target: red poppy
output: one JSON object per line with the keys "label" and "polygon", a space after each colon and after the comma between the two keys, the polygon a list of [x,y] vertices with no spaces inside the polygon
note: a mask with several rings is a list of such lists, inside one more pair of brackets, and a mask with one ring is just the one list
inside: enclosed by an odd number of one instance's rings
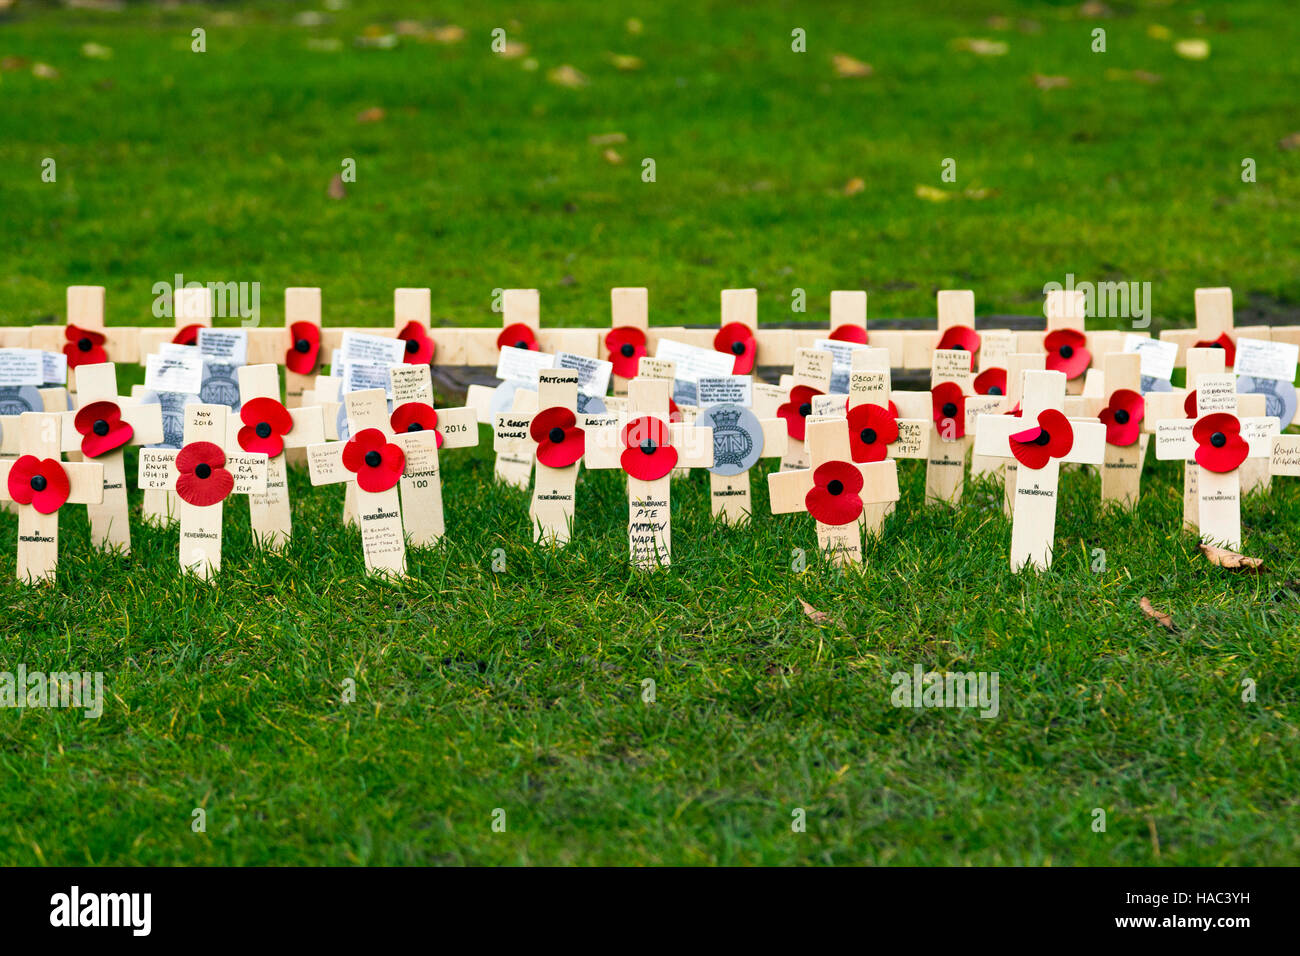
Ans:
{"label": "red poppy", "polygon": [[66,472],[58,461],[51,458],[39,459],[32,455],[23,455],[13,462],[9,471],[7,485],[9,497],[18,504],[31,505],[41,514],[51,514],[57,511],[68,498],[70,491],[70,484]]}
{"label": "red poppy", "polygon": [[678,451],[672,446],[669,426],[660,419],[652,416],[642,416],[628,423],[620,433],[625,449],[620,458],[622,469],[632,477],[647,481],[653,481],[669,474],[678,462]]}
{"label": "red poppy", "polygon": [[1194,347],[1199,348],[1215,348],[1224,350],[1225,367],[1231,367],[1235,365],[1235,344],[1225,331],[1217,339],[1210,341],[1198,341]]}
{"label": "red poppy", "polygon": [[753,369],[756,357],[757,347],[754,331],[742,322],[731,322],[721,327],[714,339],[714,350],[735,355],[733,374],[749,374]]}
{"label": "red poppy", "polygon": [[74,368],[84,365],[99,364],[109,361],[103,346],[106,340],[103,334],[95,331],[82,329],[70,323],[65,330],[65,337],[68,343],[63,346],[63,352],[67,357],[69,367]]}
{"label": "red poppy", "polygon": [[669,422],[674,424],[684,422],[684,416],[674,399],[669,397]]}
{"label": "red poppy", "polygon": [[1185,416],[1189,419],[1193,419],[1198,418],[1196,408],[1197,403],[1195,390],[1190,390],[1185,398],[1184,405]]}
{"label": "red poppy", "polygon": [[346,469],[356,474],[358,485],[367,492],[380,492],[392,488],[401,478],[405,465],[405,456],[401,447],[388,442],[384,433],[378,428],[368,428],[360,431],[346,442],[342,455],[342,463]]}
{"label": "red poppy", "polygon": [[1070,381],[1083,374],[1091,363],[1091,353],[1086,347],[1086,339],[1084,334],[1074,329],[1058,329],[1048,334],[1043,341],[1047,350],[1046,365],[1047,370],[1063,372]]}
{"label": "red poppy", "polygon": [[410,401],[396,407],[390,417],[390,426],[394,433],[405,433],[431,430],[435,430],[435,447],[441,448],[443,443],[443,435],[436,431],[437,421],[437,414],[433,407],[426,402]]}
{"label": "red poppy", "polygon": [[786,420],[788,436],[801,441],[805,438],[806,418],[811,414],[813,397],[824,393],[809,386],[797,385],[790,390],[789,400],[778,407],[777,415]]}
{"label": "red poppy", "polygon": [[1112,445],[1124,447],[1131,446],[1138,441],[1140,433],[1140,425],[1144,417],[1145,403],[1142,395],[1138,392],[1126,389],[1117,389],[1110,397],[1107,407],[1103,408],[1098,415],[1099,419],[1106,427],[1106,442]]}
{"label": "red poppy", "polygon": [[176,492],[183,501],[196,506],[210,506],[222,501],[232,492],[234,481],[232,473],[225,468],[226,456],[221,447],[213,442],[199,441],[185,445],[177,454],[175,465],[180,474],[176,483]]}
{"label": "red poppy", "polygon": [[398,334],[398,338],[406,342],[405,351],[403,361],[407,364],[427,365],[431,363],[435,352],[435,343],[429,336],[423,324],[415,319],[408,322]]}
{"label": "red poppy", "polygon": [[575,413],[567,408],[556,406],[539,412],[534,418],[530,430],[531,437],[538,443],[537,460],[543,465],[554,468],[562,468],[575,464],[585,453],[585,431],[578,427]]}
{"label": "red poppy", "polygon": [[237,433],[238,445],[247,452],[268,454],[268,458],[276,458],[284,449],[283,437],[293,428],[293,421],[289,412],[278,400],[267,397],[258,397],[243,403],[239,414],[244,426]]}
{"label": "red poppy", "polygon": [[631,326],[623,326],[612,329],[605,337],[605,344],[609,351],[609,360],[613,365],[613,373],[627,379],[634,378],[638,372],[639,357],[647,354],[645,333],[642,329]]}
{"label": "red poppy", "polygon": [[1001,414],[1012,417],[1020,416],[1022,411],[1020,403],[1017,403],[1013,408]]}
{"label": "red poppy", "polygon": [[942,382],[931,390],[933,420],[943,438],[950,440],[964,437],[965,415],[965,397],[960,386],[953,382]]}
{"label": "red poppy", "polygon": [[1232,472],[1248,457],[1249,445],[1240,435],[1240,421],[1231,413],[1213,413],[1202,418],[1194,425],[1193,436],[1198,445],[1195,455],[1196,462],[1206,469],[1220,473]]}
{"label": "red poppy", "polygon": [[128,443],[134,435],[132,426],[121,420],[121,410],[116,403],[109,401],[101,401],[88,404],[80,409],[74,417],[74,426],[77,432],[82,435],[81,450],[86,457],[93,459]]}
{"label": "red poppy", "polygon": [[319,355],[321,330],[319,326],[311,322],[302,321],[291,323],[290,334],[293,344],[287,351],[285,357],[285,365],[289,370],[302,375],[309,375],[316,369]]}
{"label": "red poppy", "polygon": [[862,344],[868,344],[868,332],[864,327],[853,324],[843,324],[832,330],[829,336],[830,340]]}
{"label": "red poppy", "polygon": [[895,414],[877,405],[868,403],[856,406],[848,410],[847,417],[852,459],[856,462],[874,462],[884,460],[887,456],[888,446],[898,439],[899,433]]}
{"label": "red poppy", "polygon": [[172,340],[172,344],[193,346],[197,344],[199,330],[205,327],[203,324],[197,323],[184,326],[175,333]]}
{"label": "red poppy", "polygon": [[980,346],[980,337],[974,329],[966,326],[958,325],[948,327],[943,333],[935,349],[942,350],[961,350],[969,352],[971,357],[971,368],[974,369],[975,355]]}
{"label": "red poppy", "polygon": [[505,327],[498,337],[497,342],[498,348],[511,347],[533,351],[540,351],[540,347],[537,341],[535,332],[531,327],[523,323],[515,323]]}
{"label": "red poppy", "polygon": [[863,512],[863,502],[859,494],[864,484],[862,475],[857,467],[845,461],[831,461],[822,464],[813,473],[814,487],[807,492],[805,499],[806,510],[820,523],[832,525],[844,525],[857,520]]}
{"label": "red poppy", "polygon": [[1060,458],[1069,453],[1073,445],[1073,431],[1069,421],[1063,413],[1054,409],[1046,409],[1037,416],[1038,426],[1012,434],[1009,440],[1014,457],[1024,466],[1037,470],[1045,466],[1051,458]]}
{"label": "red poppy", "polygon": [[1006,369],[995,367],[990,367],[977,375],[974,381],[975,394],[1001,396],[1007,393],[1007,373]]}

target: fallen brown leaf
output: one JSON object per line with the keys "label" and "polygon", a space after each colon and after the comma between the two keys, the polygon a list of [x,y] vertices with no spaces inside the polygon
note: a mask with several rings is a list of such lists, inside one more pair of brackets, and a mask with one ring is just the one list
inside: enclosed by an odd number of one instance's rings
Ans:
{"label": "fallen brown leaf", "polygon": [[329,197],[336,200],[340,200],[346,198],[346,189],[341,174],[335,174],[329,183],[328,192]]}
{"label": "fallen brown leaf", "polygon": [[1171,631],[1176,631],[1177,629],[1170,616],[1155,609],[1152,605],[1147,597],[1143,597],[1140,602],[1140,608],[1145,615],[1154,620],[1163,627]]}
{"label": "fallen brown leaf", "polygon": [[638,57],[630,55],[612,53],[608,53],[607,57],[617,70],[626,72],[640,70],[643,65],[643,60]]}
{"label": "fallen brown leaf", "polygon": [[863,179],[859,177],[854,177],[847,182],[843,188],[844,195],[849,196],[855,195],[863,192],[865,188],[865,184]]}
{"label": "fallen brown leaf", "polygon": [[834,71],[839,78],[849,78],[866,77],[872,75],[873,69],[871,65],[845,54],[837,53],[832,56],[832,63]]}
{"label": "fallen brown leaf", "polygon": [[547,79],[552,83],[569,88],[578,88],[586,86],[589,82],[588,78],[580,71],[570,65],[564,64],[547,72]]}
{"label": "fallen brown leaf", "polygon": [[359,112],[355,118],[358,123],[366,124],[380,122],[385,118],[386,114],[385,109],[378,107],[372,107]]}
{"label": "fallen brown leaf", "polygon": [[1281,149],[1288,151],[1300,148],[1300,132],[1295,132],[1283,138],[1278,144]]}
{"label": "fallen brown leaf", "polygon": [[620,165],[623,161],[623,157],[615,150],[611,148],[607,148],[602,152],[602,156],[605,161],[612,165]]}
{"label": "fallen brown leaf", "polygon": [[1263,564],[1263,559],[1245,556],[1233,551],[1206,544],[1199,544],[1200,550],[1212,564],[1224,568],[1240,570],[1258,570]]}
{"label": "fallen brown leaf", "polygon": [[431,35],[433,40],[438,43],[445,44],[453,44],[461,42],[465,37],[465,31],[461,26],[450,24],[443,26],[435,27],[432,31]]}
{"label": "fallen brown leaf", "polygon": [[609,146],[626,143],[627,139],[626,134],[619,132],[613,132],[604,134],[594,134],[589,136],[588,140],[591,145],[598,146]]}
{"label": "fallen brown leaf", "polygon": [[818,610],[800,597],[799,601],[806,616],[816,622],[824,622],[829,620],[829,613]]}
{"label": "fallen brown leaf", "polygon": [[1037,74],[1036,72],[1033,77],[1034,84],[1041,90],[1048,90],[1067,87],[1070,85],[1070,79],[1065,76]]}

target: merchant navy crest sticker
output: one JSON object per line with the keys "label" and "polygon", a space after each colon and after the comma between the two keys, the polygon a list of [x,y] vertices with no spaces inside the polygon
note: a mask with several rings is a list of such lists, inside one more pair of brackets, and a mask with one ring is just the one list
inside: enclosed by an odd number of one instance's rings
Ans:
{"label": "merchant navy crest sticker", "polygon": [[726,477],[742,474],[750,469],[757,463],[762,451],[764,441],[761,423],[753,411],[741,405],[722,404],[709,406],[700,411],[695,425],[713,428],[714,456],[714,465],[709,469],[711,473]]}

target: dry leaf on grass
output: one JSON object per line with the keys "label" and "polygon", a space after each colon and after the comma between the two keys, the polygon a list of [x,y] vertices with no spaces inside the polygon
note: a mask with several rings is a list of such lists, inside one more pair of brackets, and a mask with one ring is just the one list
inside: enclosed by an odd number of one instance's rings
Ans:
{"label": "dry leaf on grass", "polygon": [[1163,627],[1171,631],[1176,631],[1177,629],[1170,616],[1155,609],[1152,605],[1147,597],[1143,597],[1140,602],[1140,608],[1145,615],[1154,620]]}
{"label": "dry leaf on grass", "polygon": [[1009,45],[1002,41],[991,40],[984,38],[959,38],[952,43],[956,49],[970,52],[982,56],[998,56],[1005,55],[1009,50]]}
{"label": "dry leaf on grass", "polygon": [[1281,149],[1288,151],[1300,148],[1300,132],[1295,132],[1283,138],[1278,144]]}
{"label": "dry leaf on grass", "polygon": [[819,623],[829,620],[829,613],[818,610],[800,597],[799,602],[805,615],[810,619]]}
{"label": "dry leaf on grass", "polygon": [[863,179],[859,177],[855,177],[846,182],[843,188],[844,195],[849,196],[855,195],[864,191],[865,187],[865,183]]}
{"label": "dry leaf on grass", "polygon": [[617,70],[627,72],[640,70],[644,66],[642,58],[630,55],[611,53],[607,53],[607,57]]}
{"label": "dry leaf on grass", "polygon": [[328,189],[328,196],[333,199],[338,200],[345,198],[346,194],[346,190],[341,174],[335,174],[331,180]]}
{"label": "dry leaf on grass", "polygon": [[1200,544],[1199,549],[1211,563],[1217,566],[1230,569],[1258,570],[1263,564],[1263,560],[1259,558],[1246,556],[1230,550],[1206,544]]}
{"label": "dry leaf on grass", "polygon": [[529,47],[524,43],[507,40],[500,52],[496,54],[505,59],[515,59],[523,57],[527,54]]}
{"label": "dry leaf on grass", "polygon": [[839,78],[849,78],[866,77],[872,75],[873,69],[871,65],[845,54],[837,53],[832,56],[832,63],[834,71]]}
{"label": "dry leaf on grass", "polygon": [[434,27],[430,35],[433,40],[438,43],[448,45],[458,43],[464,40],[466,34],[464,29],[457,25],[449,24],[442,26]]}
{"label": "dry leaf on grass", "polygon": [[1070,85],[1070,80],[1067,76],[1049,75],[1039,74],[1035,73],[1033,78],[1034,84],[1041,90],[1048,90],[1067,87]]}
{"label": "dry leaf on grass", "polygon": [[588,137],[588,141],[591,145],[598,146],[611,146],[626,143],[627,139],[626,134],[619,132],[612,132],[603,134],[593,134]]}
{"label": "dry leaf on grass", "polygon": [[379,107],[372,107],[362,111],[357,114],[356,119],[358,123],[366,124],[380,122],[385,118],[386,114],[384,109]]}
{"label": "dry leaf on grass", "polygon": [[548,71],[547,78],[552,83],[569,88],[579,88],[587,85],[589,81],[587,77],[573,66],[566,64]]}
{"label": "dry leaf on grass", "polygon": [[602,157],[609,165],[620,165],[623,161],[623,157],[615,150],[611,148],[607,148],[602,153]]}
{"label": "dry leaf on grass", "polygon": [[915,188],[915,195],[920,198],[933,202],[945,202],[951,200],[955,194],[927,185],[917,185]]}
{"label": "dry leaf on grass", "polygon": [[1207,40],[1201,39],[1185,39],[1174,43],[1174,52],[1181,57],[1191,60],[1204,60],[1210,55],[1210,46]]}

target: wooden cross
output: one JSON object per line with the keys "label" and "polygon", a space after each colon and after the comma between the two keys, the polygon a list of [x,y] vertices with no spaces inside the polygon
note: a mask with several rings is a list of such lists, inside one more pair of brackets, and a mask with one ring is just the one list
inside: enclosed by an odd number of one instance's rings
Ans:
{"label": "wooden cross", "polygon": [[79,366],[77,380],[79,409],[65,412],[61,429],[63,452],[79,452],[84,458],[102,463],[104,486],[101,501],[87,505],[92,545],[101,548],[116,548],[129,554],[131,545],[125,463],[125,446],[154,444],[163,440],[161,405],[141,404],[118,394],[115,363]]}
{"label": "wooden cross", "polygon": [[648,353],[648,289],[642,288],[624,287],[611,289],[611,328],[604,338],[608,361],[613,362],[612,393],[616,396],[627,396],[627,382],[636,377],[639,359]]}
{"label": "wooden cross", "polygon": [[315,405],[287,408],[279,402],[279,366],[274,363],[239,367],[238,372],[241,408],[239,414],[228,416],[229,435],[225,446],[233,451],[258,452],[267,455],[265,492],[249,494],[250,522],[255,541],[268,550],[280,550],[287,545],[292,533],[292,518],[288,488],[287,453],[289,449],[302,449],[325,440],[325,426],[322,407]]}
{"label": "wooden cross", "polygon": [[182,569],[209,580],[220,569],[223,528],[223,502],[230,494],[265,495],[267,480],[267,457],[264,453],[228,452],[223,449],[227,440],[229,408],[224,405],[194,403],[185,408],[184,444],[181,449],[143,448],[139,457],[138,484],[143,489],[169,490],[177,493],[180,523],[179,559]]}
{"label": "wooden cross", "polygon": [[936,330],[907,331],[900,333],[902,340],[902,362],[892,363],[905,368],[924,368],[933,366],[931,354],[935,349],[968,351],[969,366],[974,369],[981,344],[981,335],[975,331],[974,294],[972,290],[939,290],[936,295]]}
{"label": "wooden cross", "polygon": [[1060,464],[1076,462],[1100,464],[1104,455],[1105,427],[1098,422],[1069,421],[1064,414],[1066,376],[1056,371],[1025,371],[1020,416],[984,414],[978,417],[975,450],[980,454],[1016,459],[1019,464],[1012,515],[1010,568],[1014,573],[1028,564],[1041,571],[1050,567],[1054,545]]}
{"label": "wooden cross", "polygon": [[[854,351],[850,375],[847,417],[851,459],[859,464],[888,459],[928,459],[933,426],[928,417],[906,418],[896,416],[897,406],[893,401],[889,351],[882,348],[871,347]],[[894,510],[894,501],[865,504],[862,524],[868,534],[880,534],[885,518]]]}
{"label": "wooden cross", "polygon": [[[1196,348],[1213,348],[1224,352],[1226,369],[1235,365],[1236,340],[1241,337],[1269,340],[1272,336],[1269,326],[1235,327],[1232,291],[1229,287],[1197,288],[1194,293],[1195,313],[1195,329],[1170,329],[1160,332],[1159,339],[1177,344],[1178,348],[1175,364],[1180,368],[1186,364],[1189,350]],[[1194,380],[1190,377],[1186,380],[1189,388]]]}
{"label": "wooden cross", "polygon": [[31,329],[26,342],[14,343],[52,352],[62,352],[68,359],[68,388],[75,389],[77,368],[82,365],[101,364],[111,360],[130,363],[140,360],[138,329],[108,327],[105,323],[105,288],[101,286],[69,286],[66,291],[66,324],[62,326],[36,326]]}
{"label": "wooden cross", "polygon": [[711,429],[713,438],[713,464],[709,467],[712,516],[731,526],[749,522],[753,511],[750,472],[761,458],[781,458],[786,452],[788,434],[786,421],[774,415],[760,417],[756,408],[732,403],[718,403],[702,406],[692,421]]}
{"label": "wooden cross", "polygon": [[1067,377],[1067,394],[1082,394],[1087,370],[1091,364],[1090,337],[1086,330],[1086,297],[1084,291],[1056,289],[1047,291],[1045,308],[1046,318],[1046,330],[1043,336],[1043,347],[1046,353],[1046,368],[1050,371],[1059,371]]}
{"label": "wooden cross", "polygon": [[212,326],[214,311],[212,292],[206,287],[186,287],[173,290],[172,296],[173,318],[173,328],[146,327],[139,329],[139,355],[144,356],[157,351],[165,343],[197,345],[197,335],[199,328]]}
{"label": "wooden cross", "polygon": [[1195,407],[1197,416],[1194,420],[1181,416],[1156,423],[1156,457],[1160,460],[1183,460],[1194,471],[1197,500],[1196,519],[1202,542],[1236,550],[1241,546],[1240,500],[1241,496],[1241,466],[1249,458],[1271,458],[1274,437],[1278,435],[1279,419],[1263,416],[1244,417],[1239,414],[1235,375],[1225,373],[1200,375],[1193,381],[1196,391]]}
{"label": "wooden cross", "polygon": [[[1023,391],[1024,372],[1045,369],[1045,354],[1040,352],[1016,352],[1008,355],[1002,401],[994,408],[983,412],[990,414],[1014,414],[1018,412]],[[1005,514],[1010,515],[1014,499],[1015,473],[1018,464],[1014,458],[980,455],[977,449],[972,449],[970,472],[972,478],[988,475],[1000,476],[1004,484],[1003,506]],[[967,425],[971,434],[977,434],[978,416],[967,415]]]}
{"label": "wooden cross", "polygon": [[1106,428],[1105,453],[1101,468],[1101,498],[1128,510],[1135,508],[1139,500],[1142,468],[1150,436],[1141,429],[1147,403],[1140,391],[1140,355],[1134,353],[1107,353],[1102,357],[1101,378],[1103,397],[1089,410],[1092,417],[1097,417]]}
{"label": "wooden cross", "polygon": [[321,363],[320,356],[322,345],[321,306],[321,289],[312,287],[294,287],[285,289],[285,318],[284,351],[280,361],[285,367],[285,407],[296,408],[304,404],[303,391],[311,388],[317,370]]}
{"label": "wooden cross", "polygon": [[628,420],[625,425],[608,425],[587,430],[585,444],[585,462],[590,469],[622,468],[628,475],[629,519],[628,529],[630,557],[634,567],[652,569],[670,564],[671,546],[670,506],[670,475],[674,468],[707,468],[713,464],[713,438],[712,429],[668,421],[672,382],[638,377],[629,383]]}
{"label": "wooden cross", "polygon": [[782,377],[782,385],[788,389],[786,400],[777,408],[777,415],[784,420],[787,426],[786,450],[780,462],[780,471],[802,470],[809,467],[809,458],[805,443],[806,419],[812,415],[812,401],[815,396],[829,394],[834,359],[830,351],[802,348],[796,350],[792,375]]}
{"label": "wooden cross", "polygon": [[470,329],[458,330],[464,341],[464,364],[472,366],[495,366],[502,347],[512,347],[554,354],[561,351],[594,358],[598,353],[598,344],[602,334],[596,329],[544,329],[540,322],[540,297],[537,289],[506,289],[501,292],[501,330],[485,329]]}
{"label": "wooden cross", "polygon": [[618,417],[585,415],[577,412],[579,372],[569,369],[545,369],[539,371],[539,383],[534,410],[498,414],[494,428],[494,449],[515,459],[536,458],[535,478],[530,510],[534,542],[564,545],[571,539],[575,510],[575,495],[577,475],[591,429],[618,424]]}
{"label": "wooden cross", "polygon": [[[1168,392],[1150,392],[1145,396],[1146,406],[1142,427],[1153,437],[1160,422],[1178,419],[1194,420],[1196,406],[1195,389],[1189,386],[1203,376],[1222,376],[1226,370],[1224,349],[1192,348],[1187,351],[1186,364],[1189,387]],[[1199,496],[1197,481],[1199,473],[1193,458],[1184,461],[1183,488],[1183,516],[1185,529],[1198,530]]]}
{"label": "wooden cross", "polygon": [[0,460],[0,497],[15,504],[19,517],[16,567],[18,580],[33,582],[55,579],[58,560],[58,510],[65,502],[95,504],[103,500],[104,468],[99,462],[65,463],[60,461],[62,417],[59,413],[25,412],[18,417],[20,457],[12,460]]}
{"label": "wooden cross", "polygon": [[792,333],[792,348],[815,348],[817,340],[828,339],[835,341],[869,345],[888,351],[890,367],[904,368],[906,333],[900,331],[873,329],[868,331],[867,314],[868,295],[864,290],[833,290],[830,295],[829,323],[828,330],[799,330]]}
{"label": "wooden cross", "polygon": [[772,514],[807,512],[815,518],[819,550],[834,564],[861,564],[863,560],[862,531],[863,516],[867,508],[882,508],[899,499],[896,461],[891,458],[873,462],[854,462],[851,456],[849,426],[847,419],[823,419],[807,423],[808,468],[772,473],[767,476]]}

